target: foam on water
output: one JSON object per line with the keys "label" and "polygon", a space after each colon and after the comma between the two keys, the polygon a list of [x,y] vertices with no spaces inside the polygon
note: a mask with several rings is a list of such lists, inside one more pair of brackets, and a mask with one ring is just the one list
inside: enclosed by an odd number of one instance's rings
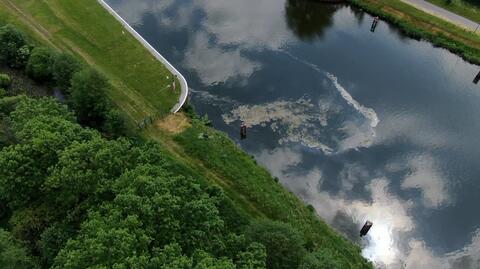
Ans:
{"label": "foam on water", "polygon": [[370,125],[373,129],[378,125],[379,119],[375,111],[371,108],[366,107],[362,105],[352,97],[348,91],[338,82],[338,78],[334,75],[328,72],[322,70],[316,65],[307,61],[303,60],[299,58],[287,51],[283,50],[281,51],[293,59],[309,67],[313,70],[319,73],[327,76],[333,84],[336,89],[340,94],[345,101],[357,111],[370,121]]}
{"label": "foam on water", "polygon": [[374,128],[378,125],[379,121],[379,119],[375,111],[371,108],[366,107],[357,102],[344,87],[338,82],[338,78],[332,74],[327,72],[326,73],[327,77],[329,78],[344,100],[356,110],[366,118],[370,120],[370,125],[373,129]]}

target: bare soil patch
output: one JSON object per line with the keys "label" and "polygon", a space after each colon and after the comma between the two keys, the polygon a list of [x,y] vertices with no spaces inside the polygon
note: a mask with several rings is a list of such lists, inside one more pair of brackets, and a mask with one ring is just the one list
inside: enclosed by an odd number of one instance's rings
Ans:
{"label": "bare soil patch", "polygon": [[155,124],[157,127],[172,134],[177,134],[182,132],[187,128],[191,126],[189,118],[182,113],[175,113],[177,114],[172,114],[162,119],[158,120]]}

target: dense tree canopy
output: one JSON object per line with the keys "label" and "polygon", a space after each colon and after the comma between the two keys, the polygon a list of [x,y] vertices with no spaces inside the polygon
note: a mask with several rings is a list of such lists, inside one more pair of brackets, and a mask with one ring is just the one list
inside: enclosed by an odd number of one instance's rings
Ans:
{"label": "dense tree canopy", "polygon": [[252,224],[246,233],[250,240],[258,242],[266,246],[267,256],[267,268],[274,269],[283,269],[298,268],[302,258],[305,254],[304,244],[304,238],[300,233],[288,224],[278,222],[263,221]]}
{"label": "dense tree canopy", "polygon": [[307,254],[300,265],[299,269],[340,269],[344,268],[332,252],[325,249],[323,250],[319,250],[315,252]]}
{"label": "dense tree canopy", "polygon": [[[13,249],[27,253],[38,253],[39,267],[70,268],[104,267],[109,268],[227,268],[255,269],[266,268],[266,249],[262,244],[250,242],[240,233],[232,231],[227,224],[232,221],[221,212],[231,212],[233,208],[224,209],[226,197],[220,189],[202,186],[193,178],[178,176],[169,172],[169,163],[162,156],[158,148],[152,144],[134,144],[126,139],[107,140],[94,130],[86,129],[75,123],[72,113],[64,106],[50,98],[33,99],[26,97],[0,99],[0,108],[9,119],[17,142],[0,150],[0,200],[5,202],[12,214],[7,216],[14,240],[8,241]],[[25,247],[19,245],[15,240],[25,241]],[[7,261],[12,266],[16,265],[15,260]]]}
{"label": "dense tree canopy", "polygon": [[25,247],[8,232],[0,228],[0,268],[7,269],[26,269],[39,268],[39,267],[33,258],[30,256]]}
{"label": "dense tree canopy", "polygon": [[37,100],[25,98],[15,104],[15,110],[10,113],[11,124],[16,138],[20,143],[3,149],[0,153],[0,198],[7,201],[14,207],[30,203],[42,194],[39,192],[48,174],[48,169],[58,161],[58,153],[75,140],[82,140],[92,136],[91,132],[82,128],[73,122],[72,114],[68,112],[67,108],[50,98],[46,98]]}

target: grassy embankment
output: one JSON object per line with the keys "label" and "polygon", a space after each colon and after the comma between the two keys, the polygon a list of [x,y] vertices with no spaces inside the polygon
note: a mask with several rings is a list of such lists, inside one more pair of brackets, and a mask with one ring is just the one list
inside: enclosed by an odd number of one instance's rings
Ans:
{"label": "grassy embankment", "polygon": [[131,121],[138,121],[147,116],[159,113],[167,113],[176,102],[180,93],[172,94],[168,86],[172,81],[166,78],[171,73],[151,55],[146,53],[142,45],[133,37],[118,23],[113,19],[105,15],[105,11],[94,1],[47,1],[21,0],[17,1],[5,0],[0,0],[0,16],[2,21],[14,24],[42,43],[63,51],[68,51],[78,56],[89,65],[93,65],[109,79],[113,86],[109,94],[114,103],[124,111]]}
{"label": "grassy embankment", "polygon": [[467,18],[475,22],[480,23],[480,4],[476,5],[473,4],[463,0],[448,1],[444,0],[426,0],[429,2],[448,10],[466,18]]}
{"label": "grassy embankment", "polygon": [[461,28],[453,24],[419,10],[410,5],[397,0],[349,0],[352,5],[359,7],[372,14],[376,15],[398,27],[405,33],[413,38],[424,39],[433,43],[434,45],[445,48],[459,55],[468,61],[476,64],[480,64],[480,35],[474,33]]}
{"label": "grassy embankment", "polygon": [[[124,29],[94,0],[73,1],[53,0],[46,1],[26,0],[17,0],[14,7],[10,0],[0,0],[0,21],[12,23],[30,34],[37,41],[58,49],[72,52],[104,73],[109,79],[113,86],[109,94],[114,103],[128,115],[131,122],[160,111],[168,111],[177,99],[177,94],[162,89],[169,81],[165,79],[168,73],[131,35],[121,33]],[[372,268],[361,256],[359,248],[347,241],[324,223],[296,197],[277,183],[265,169],[257,165],[253,159],[237,147],[226,135],[198,123],[190,124],[182,114],[159,122],[142,133],[145,137],[157,141],[163,146],[165,155],[172,160],[172,169],[180,174],[192,176],[210,184],[215,184],[221,186],[239,209],[253,218],[261,218],[265,217],[286,222],[302,231],[307,239],[309,248],[329,248],[340,257],[345,268]],[[198,138],[203,133],[209,133],[209,139]],[[177,128],[181,121],[183,128]]]}

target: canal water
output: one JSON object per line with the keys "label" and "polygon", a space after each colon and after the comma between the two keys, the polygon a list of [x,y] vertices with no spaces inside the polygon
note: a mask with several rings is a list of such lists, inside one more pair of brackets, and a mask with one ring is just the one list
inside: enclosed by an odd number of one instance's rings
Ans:
{"label": "canal water", "polygon": [[[322,218],[353,241],[361,245],[363,255],[381,268],[480,268],[480,87],[471,83],[479,69],[445,50],[404,36],[396,29],[381,21],[373,34],[369,29],[374,18],[363,12],[345,5],[329,5],[297,0],[109,0],[111,6],[184,74],[192,90],[191,100],[199,114],[208,114],[215,128],[224,131],[277,177],[287,187],[307,203],[313,205]],[[366,220],[373,221],[373,226],[367,237],[360,239],[357,232]],[[242,121],[249,125],[248,139],[240,142],[238,130]]]}

